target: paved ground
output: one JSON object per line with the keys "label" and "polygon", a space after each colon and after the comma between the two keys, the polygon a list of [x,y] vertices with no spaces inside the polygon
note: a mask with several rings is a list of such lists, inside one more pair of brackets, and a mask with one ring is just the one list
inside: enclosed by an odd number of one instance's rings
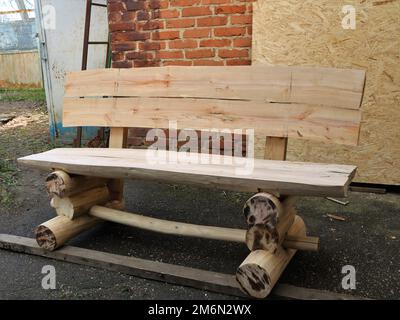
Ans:
{"label": "paved ground", "polygon": [[[304,198],[299,201],[298,208],[308,227],[308,233],[321,237],[321,251],[317,253],[298,252],[281,278],[282,283],[351,294],[364,297],[386,299],[400,299],[400,195],[392,194],[383,195],[351,193],[349,206],[342,206],[320,198]],[[227,296],[133,277],[127,275],[0,250],[0,299],[218,299],[232,299]],[[232,273],[249,252],[242,245],[213,241],[166,236],[109,223],[105,223],[79,236],[70,243],[77,246],[222,272]],[[244,220],[241,214],[241,207],[249,195],[245,194],[135,181],[130,181],[126,186],[127,208],[131,211],[179,221],[187,221],[189,216],[193,223],[235,227],[244,227]],[[32,237],[34,227],[54,216],[49,200],[44,190],[44,173],[22,167],[17,184],[13,188],[12,206],[0,207],[0,233],[4,233]],[[23,156],[39,148],[25,138],[20,139],[23,147],[18,147],[19,140],[10,134],[7,140],[0,136],[0,147],[12,148],[9,157]],[[41,268],[48,264],[55,265],[57,274],[57,289],[49,291],[41,290]],[[341,289],[341,267],[348,264],[356,267],[357,289],[347,292]],[[34,141],[43,140],[47,129],[45,125],[40,131],[23,132]],[[329,213],[345,217],[346,221],[331,220],[325,216]]]}

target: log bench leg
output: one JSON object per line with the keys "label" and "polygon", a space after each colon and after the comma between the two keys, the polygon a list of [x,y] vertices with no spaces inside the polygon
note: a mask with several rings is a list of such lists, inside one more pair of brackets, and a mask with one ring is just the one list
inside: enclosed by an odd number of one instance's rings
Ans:
{"label": "log bench leg", "polygon": [[286,197],[281,200],[269,193],[262,192],[251,197],[245,204],[243,210],[248,226],[246,237],[246,243],[250,251],[259,250],[266,250],[274,253],[283,242],[287,232],[293,222],[296,215],[296,211],[293,204],[295,200],[291,197]]}
{"label": "log bench leg", "polygon": [[80,233],[105,220],[117,222],[123,224],[164,233],[246,243],[251,252],[236,271],[236,279],[243,291],[251,297],[264,298],[269,294],[297,249],[312,250],[317,250],[319,242],[317,238],[307,237],[303,220],[297,215],[294,206],[294,197],[280,197],[264,192],[259,193],[250,198],[245,204],[243,210],[248,226],[247,230],[192,225],[185,223],[172,222],[120,211],[122,207],[122,180],[107,180],[96,178],[77,176],[69,176],[66,172],[57,171],[48,176],[46,183],[48,193],[53,195],[51,205],[56,209],[58,216],[38,226],[35,231],[37,243],[43,248],[50,251],[55,250]]}
{"label": "log bench leg", "polygon": [[[115,194],[110,191],[108,187],[110,180],[101,178],[74,175],[70,175],[64,171],[56,170],[46,177],[46,187],[48,194],[52,196],[50,204],[56,211],[58,216],[38,226],[35,230],[36,239],[39,246],[50,251],[55,250],[80,233],[90,228],[103,220],[91,216],[87,214],[92,207],[96,205],[104,205],[111,208],[118,209],[122,209],[122,202],[116,199]],[[112,179],[112,184],[116,181]]]}
{"label": "log bench leg", "polygon": [[[263,298],[267,297],[279,279],[284,270],[297,250],[295,249],[286,249],[279,245],[275,253],[264,250],[258,250],[252,251],[238,268],[236,274],[236,278],[243,291],[250,296],[256,298]],[[297,215],[288,231],[288,235],[292,237],[305,237],[306,231],[304,221]]]}

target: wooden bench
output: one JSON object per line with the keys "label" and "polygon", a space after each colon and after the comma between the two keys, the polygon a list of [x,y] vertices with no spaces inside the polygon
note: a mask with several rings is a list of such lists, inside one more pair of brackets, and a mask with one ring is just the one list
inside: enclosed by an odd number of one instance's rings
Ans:
{"label": "wooden bench", "polygon": [[[285,161],[288,138],[312,140],[356,146],[358,141],[361,118],[360,106],[362,101],[365,79],[365,71],[325,68],[244,66],[240,67],[174,67],[92,70],[70,73],[66,79],[63,118],[63,126],[93,126],[110,127],[109,149],[62,148],[18,159],[21,164],[52,171],[46,182],[47,190],[52,197],[51,204],[57,211],[57,217],[36,228],[36,239],[41,247],[54,250],[82,231],[103,220],[112,221],[135,227],[166,233],[245,243],[251,252],[237,270],[236,278],[244,292],[253,297],[267,297],[297,249],[314,250],[318,248],[318,238],[306,236],[305,224],[294,208],[295,196],[346,196],[349,185],[356,171],[356,167],[349,165],[321,164]],[[123,182],[125,178],[189,184],[213,188],[231,189],[256,193],[244,204],[243,211],[248,228],[243,230],[165,221],[123,211]],[[242,158],[232,155],[210,155],[207,162],[177,161],[179,154],[174,150],[165,152],[166,159],[176,160],[155,163],[149,155],[150,150],[126,149],[127,129],[131,127],[154,128],[168,128],[172,120],[178,129],[206,130],[211,129],[229,130],[252,129],[256,135],[266,137],[265,159],[251,159],[251,170],[245,174],[237,173],[234,163],[239,163]],[[193,159],[200,159],[201,154],[192,153]],[[251,147],[251,138],[246,144]]]}

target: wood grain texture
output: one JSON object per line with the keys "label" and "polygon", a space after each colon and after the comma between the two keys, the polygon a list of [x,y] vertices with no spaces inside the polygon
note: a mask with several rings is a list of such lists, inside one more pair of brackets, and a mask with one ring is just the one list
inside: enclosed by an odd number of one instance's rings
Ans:
{"label": "wood grain texture", "polygon": [[282,160],[282,161],[286,160],[286,157],[288,140],[287,138],[279,137],[266,137],[266,142],[265,146],[264,159],[269,160]]}
{"label": "wood grain texture", "polygon": [[[294,162],[251,159],[214,155],[208,155],[207,163],[188,161],[180,157],[186,154],[184,153],[169,151],[162,151],[160,155],[165,155],[165,159],[154,157],[158,153],[154,150],[79,148],[81,149],[61,148],[17,159],[19,163],[42,169],[56,168],[69,173],[108,178],[123,178],[142,179],[172,183],[192,184],[225,189],[233,189],[237,191],[246,191],[257,192],[261,190],[290,195],[345,196],[350,182],[355,173],[356,167],[345,165],[336,165]],[[247,160],[248,170],[242,172],[237,169],[244,168],[243,160]],[[200,154],[193,154],[199,162],[205,156]]]}
{"label": "wood grain texture", "polygon": [[350,145],[357,145],[361,118],[361,114],[359,110],[344,109],[314,105],[279,103],[268,103],[260,101],[238,101],[209,99],[155,98],[93,98],[89,99],[71,98],[64,98],[63,126],[74,126],[137,127],[152,128],[168,128],[170,121],[176,121],[179,129],[187,129],[200,130],[217,128],[218,129],[253,129],[257,135],[283,137],[329,142]]}
{"label": "wood grain texture", "polygon": [[201,98],[241,100],[251,100],[293,103],[318,104],[356,109],[360,108],[365,79],[365,71],[327,68],[271,66],[254,66],[219,67],[191,67],[190,71],[183,67],[168,67],[121,69],[90,70],[81,72],[74,72],[67,75],[65,90],[65,97],[111,96],[170,97]]}

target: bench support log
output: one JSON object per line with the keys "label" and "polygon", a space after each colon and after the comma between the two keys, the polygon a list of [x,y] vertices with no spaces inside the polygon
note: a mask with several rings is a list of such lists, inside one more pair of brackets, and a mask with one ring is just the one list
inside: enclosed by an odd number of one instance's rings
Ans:
{"label": "bench support log", "polygon": [[[246,230],[208,226],[197,225],[186,223],[163,220],[125,212],[111,208],[100,206],[95,206],[90,209],[89,214],[100,219],[125,225],[151,231],[160,233],[191,237],[196,237],[216,240],[237,242],[246,244]],[[315,238],[305,237],[298,237],[292,236],[289,241],[283,240],[282,246],[289,248],[294,248],[302,250],[317,251],[318,249],[318,242]]]}
{"label": "bench support log", "polygon": [[[278,280],[286,267],[297,250],[293,249],[286,249],[280,246],[275,254],[269,251],[261,250],[252,251],[239,267],[236,274],[236,278],[243,291],[252,297],[257,298],[266,298]],[[304,221],[297,215],[294,222],[288,231],[288,235],[292,237],[305,237],[306,231]]]}
{"label": "bench support log", "polygon": [[261,192],[251,197],[245,204],[243,210],[248,226],[248,230],[246,236],[246,244],[251,251],[263,249],[268,251],[275,252],[282,243],[288,230],[293,223],[296,213],[294,206],[294,197],[282,197],[282,201],[274,195],[265,192]]}
{"label": "bench support log", "polygon": [[106,203],[110,200],[110,196],[108,188],[106,186],[102,186],[85,191],[79,194],[76,194],[70,197],[66,197],[62,198],[55,195],[51,201],[51,205],[56,211],[58,215],[66,216],[68,218],[72,220],[88,212],[90,208],[94,205],[98,204],[102,205]]}
{"label": "bench support log", "polygon": [[38,245],[42,248],[47,250],[52,251],[59,247],[63,245],[68,241],[80,233],[88,229],[102,221],[94,217],[89,216],[85,215],[73,220],[71,220],[64,216],[58,216],[38,226],[35,230],[35,235]]}
{"label": "bench support log", "polygon": [[93,188],[105,186],[108,180],[103,178],[92,177],[84,176],[72,176],[65,172],[60,170],[56,170],[47,176],[46,181],[46,187],[47,191],[50,195],[54,195],[60,197],[66,197],[74,195]]}

